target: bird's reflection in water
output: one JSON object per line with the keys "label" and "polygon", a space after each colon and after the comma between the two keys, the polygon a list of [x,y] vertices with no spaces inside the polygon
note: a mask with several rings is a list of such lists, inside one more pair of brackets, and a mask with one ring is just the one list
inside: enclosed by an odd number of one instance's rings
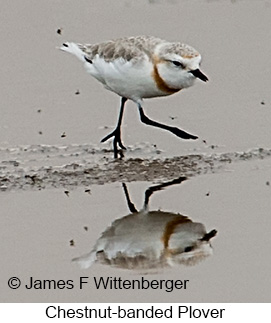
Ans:
{"label": "bird's reflection in water", "polygon": [[186,216],[179,214],[157,210],[158,211],[149,211],[148,207],[150,198],[153,193],[169,186],[183,182],[186,178],[181,176],[180,178],[148,188],[145,193],[145,199],[142,211],[138,211],[130,199],[127,186],[123,184],[124,191],[131,214],[116,220],[103,232],[90,253],[74,259],[83,268],[87,268],[96,262],[118,267],[130,269],[151,269],[167,267],[182,264],[188,265],[195,264],[213,253],[210,240],[216,235],[217,231],[213,230],[207,233],[203,224],[194,222]]}

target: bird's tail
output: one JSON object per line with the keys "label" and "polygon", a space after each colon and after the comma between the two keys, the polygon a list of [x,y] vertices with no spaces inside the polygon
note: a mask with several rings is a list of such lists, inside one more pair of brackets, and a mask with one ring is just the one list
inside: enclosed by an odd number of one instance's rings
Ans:
{"label": "bird's tail", "polygon": [[74,55],[80,60],[84,62],[85,62],[85,54],[82,49],[82,45],[81,47],[80,44],[77,44],[72,42],[65,42],[60,48],[60,50],[62,50],[66,52],[68,52]]}

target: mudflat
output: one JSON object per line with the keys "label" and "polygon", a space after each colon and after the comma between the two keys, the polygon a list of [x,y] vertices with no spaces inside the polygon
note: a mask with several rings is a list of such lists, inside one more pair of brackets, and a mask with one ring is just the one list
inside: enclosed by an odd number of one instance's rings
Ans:
{"label": "mudflat", "polygon": [[[35,1],[5,1],[0,12],[0,32],[2,41],[0,82],[1,86],[0,156],[1,246],[2,267],[0,301],[5,302],[191,302],[270,302],[270,244],[271,148],[270,131],[271,109],[270,21],[271,1],[126,1]],[[163,131],[140,124],[137,107],[129,101],[125,111],[122,133],[127,150],[122,159],[113,159],[112,142],[100,143],[101,139],[115,128],[120,100],[88,75],[77,60],[57,49],[64,42],[94,43],[130,35],[152,35],[172,41],[181,41],[198,49],[204,58],[200,69],[210,78],[208,83],[198,82],[191,88],[169,97],[143,101],[146,114],[158,121],[182,128],[200,137],[197,141],[184,141]],[[211,239],[207,257],[195,252],[198,261],[188,267],[184,261],[168,263],[164,266],[134,267],[134,254],[120,252],[131,236],[121,241],[119,255],[122,261],[109,259],[101,245],[101,236],[108,230],[118,229],[131,213],[123,187],[125,182],[132,203],[139,212],[144,208],[145,193],[148,188],[170,182],[185,176],[185,181],[154,191],[148,202],[148,211],[163,211],[199,224],[207,232],[218,231]],[[178,287],[180,281],[187,281],[186,288],[153,288],[124,288],[133,280],[142,281],[143,277],[152,287],[169,281]],[[99,251],[90,268],[82,269],[74,259],[91,252],[99,241]],[[151,255],[143,248],[148,234],[132,242],[141,251],[137,266],[143,258],[146,265]],[[11,277],[18,277],[22,283],[18,289],[12,290],[7,283]],[[121,289],[102,284],[97,287],[96,281],[122,281]],[[193,253],[192,246],[181,247],[174,253]],[[195,241],[195,232],[183,230],[191,240]],[[118,249],[118,234],[110,235]],[[158,242],[153,245],[157,251]]]}

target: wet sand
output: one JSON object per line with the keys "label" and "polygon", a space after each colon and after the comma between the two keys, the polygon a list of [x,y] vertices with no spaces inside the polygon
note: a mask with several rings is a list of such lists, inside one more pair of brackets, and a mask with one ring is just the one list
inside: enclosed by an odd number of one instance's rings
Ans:
{"label": "wet sand", "polygon": [[[6,49],[1,52],[2,70],[0,77],[2,93],[0,132],[0,163],[1,245],[2,267],[0,301],[5,302],[239,302],[270,302],[270,256],[268,248],[270,241],[271,154],[270,125],[271,113],[270,76],[271,67],[268,56],[270,52],[270,1],[126,1],[87,1],[28,1],[4,3],[0,15],[1,35]],[[162,131],[144,126],[140,123],[135,104],[128,103],[124,121],[123,139],[128,148],[122,160],[114,160],[111,143],[101,144],[100,139],[113,129],[118,114],[119,98],[106,90],[84,72],[80,62],[55,48],[65,41],[94,42],[128,35],[151,34],[167,39],[188,42],[203,54],[202,70],[211,80],[206,84],[199,82],[192,88],[171,97],[144,101],[146,112],[153,119],[183,128],[199,136],[198,141],[183,141]],[[219,232],[210,240],[214,253],[194,266],[176,265],[171,268],[144,270],[123,269],[97,263],[85,271],[71,260],[90,251],[102,233],[116,220],[129,214],[122,186],[126,182],[132,201],[139,210],[143,205],[144,193],[148,187],[180,177],[188,177],[185,182],[154,193],[150,201],[150,210],[160,210],[188,216],[194,222],[202,223],[208,231],[214,229]],[[96,290],[92,277],[119,277],[126,279],[189,280],[188,289],[169,292],[163,290]],[[6,284],[11,276],[19,277],[23,285],[28,284],[30,276],[36,279],[73,280],[76,286],[72,289],[28,290],[22,286],[16,290],[10,290]],[[90,285],[80,291],[77,283],[80,276],[89,276]]]}

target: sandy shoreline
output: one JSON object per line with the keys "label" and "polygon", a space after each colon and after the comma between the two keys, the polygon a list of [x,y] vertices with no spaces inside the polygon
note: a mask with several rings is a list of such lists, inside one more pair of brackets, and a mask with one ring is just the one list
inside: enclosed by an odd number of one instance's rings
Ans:
{"label": "sandy shoreline", "polygon": [[[163,157],[153,149],[152,155],[147,158],[133,157],[115,160],[111,157],[113,152],[104,150],[100,151],[88,145],[80,146],[37,146],[21,147],[1,150],[9,159],[12,154],[12,160],[6,160],[2,158],[0,173],[0,189],[2,192],[18,190],[38,190],[52,188],[61,188],[65,187],[71,189],[79,187],[85,187],[93,185],[103,185],[115,182],[122,182],[145,181],[149,182],[163,180],[168,180],[182,176],[192,176],[220,172],[230,164],[238,162],[263,160],[271,157],[271,150],[262,148],[250,150],[246,152],[215,153],[213,154],[193,154],[175,157]],[[140,155],[140,149],[137,149],[136,154]],[[72,162],[68,163],[65,162],[72,160]]]}

